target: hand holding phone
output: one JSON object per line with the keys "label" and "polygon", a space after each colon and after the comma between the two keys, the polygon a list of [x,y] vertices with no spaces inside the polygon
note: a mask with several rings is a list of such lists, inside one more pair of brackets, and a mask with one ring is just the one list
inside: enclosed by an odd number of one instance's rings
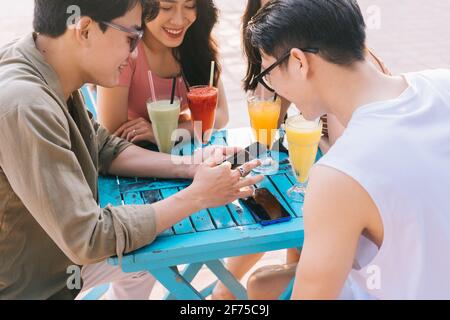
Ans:
{"label": "hand holding phone", "polygon": [[224,162],[229,161],[232,165],[232,169],[234,170],[243,165],[251,161],[259,158],[259,157],[267,152],[267,147],[262,144],[258,142],[256,142],[246,148],[245,149],[238,152],[232,156],[227,158]]}

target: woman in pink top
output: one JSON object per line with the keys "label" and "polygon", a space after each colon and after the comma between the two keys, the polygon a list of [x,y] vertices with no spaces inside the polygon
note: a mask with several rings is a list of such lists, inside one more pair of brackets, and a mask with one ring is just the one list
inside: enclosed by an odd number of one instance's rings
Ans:
{"label": "woman in pink top", "polygon": [[187,101],[187,83],[192,86],[197,85],[206,85],[209,81],[211,60],[216,62],[215,84],[219,89],[219,98],[215,124],[217,130],[227,125],[229,119],[227,102],[220,76],[221,69],[219,64],[216,43],[210,34],[218,19],[218,12],[212,0],[147,0],[144,4],[143,16],[144,28],[144,35],[143,40],[138,46],[128,64],[122,70],[119,87],[113,88],[99,88],[98,95],[98,112],[99,122],[112,133],[133,143],[146,142],[156,143],[146,106],[146,102],[151,96],[148,72],[152,72],[156,98],[170,95],[171,91],[173,78],[177,76],[176,96],[180,98],[182,111],[179,121],[179,127],[193,132]]}

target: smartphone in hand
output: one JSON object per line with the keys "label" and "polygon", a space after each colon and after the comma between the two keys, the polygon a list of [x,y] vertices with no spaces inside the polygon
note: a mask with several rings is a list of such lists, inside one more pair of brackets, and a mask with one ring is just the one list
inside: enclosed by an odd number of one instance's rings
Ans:
{"label": "smartphone in hand", "polygon": [[232,169],[234,170],[243,165],[246,163],[259,158],[259,157],[267,152],[267,147],[262,144],[258,142],[256,142],[242,150],[238,152],[232,156],[228,157],[224,162],[229,161],[232,165]]}
{"label": "smartphone in hand", "polygon": [[258,223],[265,226],[283,222],[290,221],[292,218],[288,211],[284,207],[272,193],[266,188],[258,188],[255,191],[255,195],[247,199],[241,199],[242,204],[248,208],[251,211],[255,217]]}

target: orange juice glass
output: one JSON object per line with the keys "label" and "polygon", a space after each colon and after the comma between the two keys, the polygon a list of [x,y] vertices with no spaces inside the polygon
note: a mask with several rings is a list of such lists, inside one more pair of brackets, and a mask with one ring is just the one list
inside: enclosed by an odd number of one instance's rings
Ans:
{"label": "orange juice glass", "polygon": [[266,146],[269,151],[261,158],[263,165],[254,170],[256,173],[268,175],[275,174],[278,170],[278,163],[272,157],[270,150],[274,142],[276,134],[278,130],[278,125],[281,109],[281,98],[270,94],[265,96],[262,94],[253,93],[248,96],[247,104],[248,102],[248,109],[253,135],[256,141]]}

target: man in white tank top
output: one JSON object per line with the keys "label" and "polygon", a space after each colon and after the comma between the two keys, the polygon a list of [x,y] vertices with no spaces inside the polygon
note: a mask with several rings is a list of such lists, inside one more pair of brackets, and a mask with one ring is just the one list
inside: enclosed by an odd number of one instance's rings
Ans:
{"label": "man in white tank top", "polygon": [[450,122],[450,70],[426,71],[391,77],[381,73],[366,60],[365,47],[365,26],[359,6],[355,0],[283,0],[273,2],[259,12],[247,29],[247,40],[262,53],[263,74],[255,79],[296,104],[306,119],[313,120],[325,114],[334,114],[346,128],[342,137],[311,171],[304,207],[305,239],[300,261],[297,267],[293,299],[334,299],[340,297],[347,282],[365,296],[380,299],[450,299]]}

